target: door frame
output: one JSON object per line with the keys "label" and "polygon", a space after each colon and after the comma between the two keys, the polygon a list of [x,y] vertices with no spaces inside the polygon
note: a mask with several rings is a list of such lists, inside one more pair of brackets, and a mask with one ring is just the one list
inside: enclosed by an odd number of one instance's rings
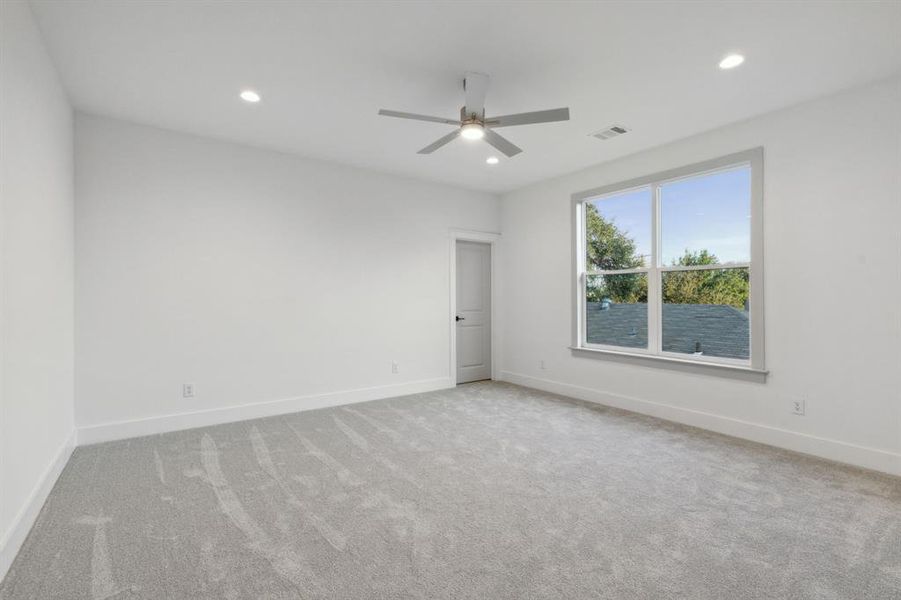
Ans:
{"label": "door frame", "polygon": [[457,355],[456,324],[455,320],[456,312],[456,294],[457,288],[456,249],[457,241],[465,241],[489,244],[490,248],[490,270],[489,279],[490,283],[491,347],[491,380],[498,380],[499,366],[498,360],[500,344],[498,312],[497,307],[499,296],[497,270],[499,259],[501,233],[456,229],[451,229],[449,243],[449,271],[450,275],[449,320],[450,357],[449,362],[449,378],[451,386],[455,386],[457,382]]}

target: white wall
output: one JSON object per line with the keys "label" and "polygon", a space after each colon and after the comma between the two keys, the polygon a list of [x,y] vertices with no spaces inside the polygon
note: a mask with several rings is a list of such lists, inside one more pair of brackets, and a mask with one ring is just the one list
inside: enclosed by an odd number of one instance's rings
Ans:
{"label": "white wall", "polygon": [[[519,382],[857,464],[901,474],[901,120],[901,82],[897,79],[736,124],[510,193],[502,197],[502,230],[504,234],[503,284],[505,293],[504,378]],[[571,355],[571,194],[757,146],[765,147],[765,288],[767,384],[758,384],[623,364]],[[806,417],[790,415],[789,399],[798,395],[807,400]]]}
{"label": "white wall", "polygon": [[0,353],[0,574],[2,578],[71,449],[73,426],[73,115],[26,3],[6,0],[0,3],[0,236],[3,245],[0,254]]}
{"label": "white wall", "polygon": [[[76,332],[76,422],[80,429],[80,443],[360,399],[402,394],[449,385],[449,229],[499,230],[499,202],[496,196],[415,181],[81,114],[76,122]],[[194,399],[181,397],[185,381],[197,385]],[[399,374],[391,374],[391,361],[399,362]],[[213,411],[191,416],[168,417],[196,411]]]}

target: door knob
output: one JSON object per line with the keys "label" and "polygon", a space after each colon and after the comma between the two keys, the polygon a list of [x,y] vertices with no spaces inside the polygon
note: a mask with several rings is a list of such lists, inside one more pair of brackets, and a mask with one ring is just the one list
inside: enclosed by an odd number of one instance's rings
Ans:
{"label": "door knob", "polygon": [[456,316],[455,319],[458,322],[464,320],[465,320],[465,318],[458,316]]}

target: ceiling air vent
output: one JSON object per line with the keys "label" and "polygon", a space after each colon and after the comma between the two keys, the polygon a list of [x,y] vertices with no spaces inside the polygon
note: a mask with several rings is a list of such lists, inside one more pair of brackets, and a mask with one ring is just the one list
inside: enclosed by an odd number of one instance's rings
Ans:
{"label": "ceiling air vent", "polygon": [[631,129],[618,125],[614,125],[597,132],[590,134],[592,136],[602,140],[607,140],[629,132]]}

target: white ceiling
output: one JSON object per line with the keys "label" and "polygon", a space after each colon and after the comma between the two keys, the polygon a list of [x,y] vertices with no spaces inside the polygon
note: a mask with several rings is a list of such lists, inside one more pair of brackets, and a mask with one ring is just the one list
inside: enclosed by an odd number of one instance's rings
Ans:
{"label": "white ceiling", "polygon": [[[34,11],[75,106],[83,111],[481,190],[504,191],[818,96],[893,75],[901,69],[901,2],[436,2],[102,1],[33,0]],[[498,153],[482,142],[456,141],[432,155],[418,155],[415,151],[450,131],[449,126],[378,117],[379,107],[456,118],[463,103],[462,73],[470,69],[492,75],[486,107],[492,115],[570,106],[570,122],[507,128],[501,132],[525,151],[490,168],[484,158]],[[629,135],[603,142],[587,135],[615,123],[633,128]],[[733,71],[719,71],[716,63],[730,50],[745,53],[747,62]],[[255,106],[242,102],[237,94],[245,86],[259,90],[264,100]]]}

